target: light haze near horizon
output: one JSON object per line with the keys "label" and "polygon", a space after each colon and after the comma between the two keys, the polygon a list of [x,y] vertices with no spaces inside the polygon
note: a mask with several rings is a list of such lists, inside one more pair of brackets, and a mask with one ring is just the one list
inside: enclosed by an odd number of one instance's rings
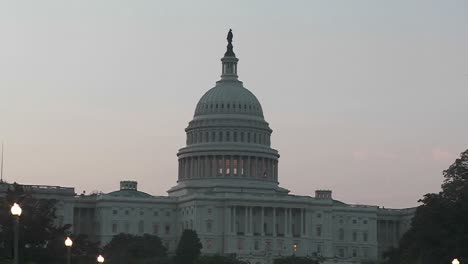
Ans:
{"label": "light haze near horizon", "polygon": [[265,117],[273,130],[272,147],[280,151],[279,182],[295,194],[313,196],[315,189],[332,189],[334,198],[345,202],[395,207],[415,206],[424,193],[440,191],[442,173],[468,145],[468,2],[464,1],[72,1],[5,1],[0,3],[0,137],[5,143],[5,181],[29,184],[73,186],[79,194],[82,190],[107,192],[118,189],[119,180],[138,180],[140,190],[162,196],[177,180],[177,150],[185,144],[184,129],[192,118],[197,101],[219,78],[221,68],[220,59],[225,51],[227,30],[232,27],[234,35],[234,50],[239,60],[239,75],[245,86],[253,92],[261,102]]}

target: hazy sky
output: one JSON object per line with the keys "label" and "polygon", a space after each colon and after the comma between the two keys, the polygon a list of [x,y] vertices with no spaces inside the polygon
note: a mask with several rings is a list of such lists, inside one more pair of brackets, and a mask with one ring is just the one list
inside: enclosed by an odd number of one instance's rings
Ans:
{"label": "hazy sky", "polygon": [[140,190],[163,196],[177,179],[177,150],[185,144],[184,129],[192,118],[197,101],[219,78],[228,28],[234,31],[234,48],[239,60],[239,79],[260,99],[266,119],[273,130],[272,146],[280,151],[279,179],[282,186],[290,189],[294,194],[313,195],[315,189],[332,189],[334,198],[345,202],[400,207],[415,206],[424,193],[439,191],[443,172],[468,145],[468,1],[349,1],[218,1],[83,1],[0,1],[0,139],[5,142],[5,180],[31,184],[74,186],[77,192],[99,190],[106,192],[117,189],[120,180],[138,180]]}

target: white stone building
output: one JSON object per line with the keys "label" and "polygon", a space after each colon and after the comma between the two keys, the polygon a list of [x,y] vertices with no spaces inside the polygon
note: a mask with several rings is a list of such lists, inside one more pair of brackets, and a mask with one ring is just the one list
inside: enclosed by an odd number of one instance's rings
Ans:
{"label": "white stone building", "polygon": [[[168,191],[169,196],[155,196],[139,191],[135,181],[122,181],[117,192],[75,196],[73,188],[42,186],[30,186],[35,193],[58,199],[59,224],[69,223],[73,225],[73,232],[86,234],[104,244],[108,242],[118,233],[142,234],[146,233],[160,236],[170,251],[174,251],[179,237],[184,229],[193,229],[197,231],[203,245],[203,254],[234,254],[253,263],[268,263],[277,256],[321,256],[331,261],[348,262],[378,259],[384,250],[397,244],[398,240],[409,227],[415,209],[385,209],[375,206],[353,205],[334,200],[330,190],[317,190],[314,197],[294,195],[279,186],[278,163],[280,157],[278,151],[272,148],[270,142],[272,131],[265,120],[260,102],[237,78],[237,60],[231,43],[232,35],[228,36],[228,48],[222,60],[222,75],[216,85],[202,96],[196,107],[194,116],[186,129],[187,138],[185,147],[181,148],[177,154],[179,163],[177,185]],[[7,187],[0,184],[0,193]]]}

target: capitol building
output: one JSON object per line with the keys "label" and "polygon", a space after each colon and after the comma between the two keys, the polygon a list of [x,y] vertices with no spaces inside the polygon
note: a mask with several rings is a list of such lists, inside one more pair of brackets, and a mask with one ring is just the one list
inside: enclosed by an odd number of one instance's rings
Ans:
{"label": "capitol building", "polygon": [[[238,59],[233,51],[231,31],[229,32],[227,50],[221,60],[222,71],[220,80],[202,96],[195,108],[194,116],[186,128],[186,145],[177,152],[178,172],[176,185],[168,190],[168,196],[155,196],[138,190],[137,182],[129,180],[120,182],[120,189],[112,192],[76,195],[74,188],[32,185],[25,185],[36,197],[57,199],[57,224],[71,224],[73,233],[86,235],[104,245],[119,233],[142,235],[146,233],[159,236],[170,252],[174,252],[183,229],[192,229],[196,231],[203,245],[202,254],[233,255],[240,259],[248,260],[253,264],[265,264],[280,256],[299,256],[322,257],[329,262],[348,263],[380,259],[384,251],[397,244],[400,238],[410,225],[415,209],[389,209],[377,206],[349,204],[333,199],[332,190],[316,190],[314,197],[309,196],[293,195],[279,184],[282,175],[278,174],[280,154],[271,144],[272,129],[266,119],[259,100],[238,78]],[[0,185],[0,195],[6,191],[8,184],[4,183]]]}

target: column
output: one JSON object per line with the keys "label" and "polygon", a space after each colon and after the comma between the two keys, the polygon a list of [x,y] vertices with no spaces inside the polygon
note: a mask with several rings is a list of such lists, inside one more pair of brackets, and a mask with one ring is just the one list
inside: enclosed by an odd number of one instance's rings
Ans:
{"label": "column", "polygon": [[275,161],[275,168],[274,172],[275,180],[278,181],[278,161]]}
{"label": "column", "polygon": [[249,233],[252,234],[253,234],[253,207],[249,207]]}
{"label": "column", "polygon": [[285,238],[288,234],[288,227],[287,229],[288,223],[287,225],[288,221],[288,209],[286,208],[284,208],[284,234]]}
{"label": "column", "polygon": [[304,228],[305,230],[304,225],[304,217],[305,217],[304,213],[304,209],[302,207],[301,210],[301,227],[300,232],[301,236],[304,235]]}
{"label": "column", "polygon": [[218,177],[218,169],[219,171],[218,166],[218,158],[215,154],[215,156],[213,156],[214,162],[214,177]]}
{"label": "column", "polygon": [[272,215],[273,219],[272,221],[273,225],[273,236],[276,236],[277,235],[276,224],[276,209],[275,207],[271,208],[273,209],[273,217]]}
{"label": "column", "polygon": [[244,219],[244,235],[247,235],[248,231],[248,208],[250,207],[245,206],[244,209],[245,218]]}
{"label": "column", "polygon": [[179,158],[178,163],[178,178],[180,181],[181,177],[181,161]]}
{"label": "column", "polygon": [[233,155],[230,156],[230,161],[229,166],[230,166],[229,170],[230,172],[230,176],[234,176],[233,165]]}
{"label": "column", "polygon": [[222,157],[222,167],[221,165],[222,171],[222,177],[225,177],[226,173],[225,158],[224,154]]}
{"label": "column", "polygon": [[226,215],[225,213],[226,225],[225,230],[226,234],[230,234],[231,232],[231,214],[232,208],[228,206],[226,206],[225,209]]}
{"label": "column", "polygon": [[292,235],[293,234],[292,227],[292,208],[289,208],[288,213],[288,231],[289,235]]}
{"label": "column", "polygon": [[237,159],[237,176],[241,177],[243,176],[242,173],[242,166],[240,166],[244,163],[243,162],[242,156],[238,156]]}
{"label": "column", "polygon": [[250,156],[247,156],[246,160],[245,169],[246,176],[250,178],[251,176],[250,168],[251,164],[251,161]]}
{"label": "column", "polygon": [[265,235],[264,224],[264,207],[261,207],[261,222],[260,226],[261,230],[261,236],[264,236]]}
{"label": "column", "polygon": [[237,206],[233,206],[233,232],[235,234],[237,234],[237,221],[238,223],[237,218]]}

